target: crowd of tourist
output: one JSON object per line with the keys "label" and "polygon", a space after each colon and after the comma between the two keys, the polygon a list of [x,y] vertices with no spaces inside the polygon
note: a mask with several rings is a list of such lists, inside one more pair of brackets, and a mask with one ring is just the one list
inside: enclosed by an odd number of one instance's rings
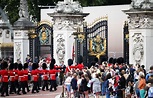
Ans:
{"label": "crowd of tourist", "polygon": [[78,69],[78,67],[72,68],[70,63],[67,69],[69,70],[66,76],[68,76],[67,77],[64,84],[67,92],[67,98],[71,98],[72,95],[73,97],[74,98],[89,98],[91,95],[95,97],[95,98],[99,98],[100,96],[104,96],[107,98],[153,98],[153,66],[150,66],[150,68],[149,72],[146,72],[145,67],[144,65],[138,65],[140,64],[134,65],[131,64],[129,65],[122,63],[114,63],[104,62],[100,65],[97,63],[93,63],[91,67],[90,68],[86,67],[82,67],[81,69]]}
{"label": "crowd of tourist", "polygon": [[64,62],[61,62],[61,65],[57,66],[56,63],[55,59],[52,59],[50,63],[46,62],[46,60],[44,59],[37,62],[39,63],[32,63],[28,58],[25,63],[22,65],[20,62],[12,63],[8,60],[8,61],[5,60],[1,61],[0,68],[1,66],[0,75],[0,87],[1,97],[3,97],[8,96],[12,94],[16,94],[20,95],[23,94],[27,94],[28,92],[35,93],[39,93],[39,90],[46,91],[56,91],[58,85],[57,80],[58,76],[60,78],[59,85],[63,85],[65,88],[66,97],[69,98],[88,98],[91,96],[95,96],[93,97],[98,98],[101,96],[106,96],[106,98],[133,98],[131,97],[140,98],[153,98],[153,66],[150,66],[150,69],[147,73],[144,65],[133,65],[131,64],[129,65],[122,63],[115,62],[115,63],[105,61],[100,64],[97,63],[99,62],[93,62],[90,67],[88,66],[84,66],[81,60],[80,62],[79,60],[78,64],[73,65],[73,60],[71,59],[68,60],[68,66],[64,65]]}

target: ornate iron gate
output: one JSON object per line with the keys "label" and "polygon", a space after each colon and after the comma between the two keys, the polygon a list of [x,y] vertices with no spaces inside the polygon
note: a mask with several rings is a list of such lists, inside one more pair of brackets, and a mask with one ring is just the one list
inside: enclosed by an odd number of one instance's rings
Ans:
{"label": "ornate iron gate", "polygon": [[35,56],[38,57],[42,56],[46,56],[50,55],[52,59],[53,57],[53,29],[52,25],[51,25],[47,23],[40,23],[40,25],[38,26],[36,30],[37,36],[35,39]]}
{"label": "ornate iron gate", "polygon": [[[104,59],[107,60],[108,54],[108,32],[107,17],[103,17],[99,19],[94,22],[90,25],[87,26],[86,23],[84,23],[83,28],[83,32],[76,33],[79,35],[77,36],[79,40],[77,40],[77,57],[79,57],[79,55],[83,55],[83,61],[84,65],[89,65],[94,59],[95,58],[97,57],[99,59],[99,63],[101,63]],[[80,45],[81,43],[82,41],[82,46]],[[81,42],[80,39],[83,39]],[[82,53],[81,51],[82,49]]]}

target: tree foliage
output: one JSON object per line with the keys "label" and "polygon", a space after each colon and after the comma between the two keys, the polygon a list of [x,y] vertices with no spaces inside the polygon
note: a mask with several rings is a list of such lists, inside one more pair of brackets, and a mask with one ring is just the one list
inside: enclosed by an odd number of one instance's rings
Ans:
{"label": "tree foliage", "polygon": [[[18,12],[19,12],[20,0],[0,0],[0,7],[4,10],[7,15],[9,19],[11,24],[13,24],[19,17]],[[35,21],[39,21],[40,19],[40,7],[38,6],[54,6],[56,5],[58,1],[65,1],[63,0],[27,0],[29,9],[29,13]],[[73,0],[75,1],[79,1],[80,3],[83,7],[90,6],[94,6],[109,5],[127,4],[130,4],[131,0]]]}

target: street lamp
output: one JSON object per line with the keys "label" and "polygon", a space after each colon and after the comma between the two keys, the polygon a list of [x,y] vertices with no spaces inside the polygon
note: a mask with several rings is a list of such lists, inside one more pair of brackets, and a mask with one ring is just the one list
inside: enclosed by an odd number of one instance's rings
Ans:
{"label": "street lamp", "polygon": [[78,41],[82,43],[85,38],[84,32],[80,30],[82,29],[79,27],[77,29],[77,32],[74,32],[73,35],[75,35]]}
{"label": "street lamp", "polygon": [[33,61],[34,59],[34,40],[37,36],[37,32],[36,34],[34,29],[30,29],[28,34],[29,38],[29,54],[32,59]]}
{"label": "street lamp", "polygon": [[129,22],[125,21],[123,30],[124,30],[123,34],[124,32],[124,57],[125,63],[129,64],[129,36],[128,23]]}
{"label": "street lamp", "polygon": [[83,46],[83,51],[82,49],[83,55],[83,62],[86,67],[87,63],[88,56],[87,45],[87,24],[85,21],[83,24],[83,28],[82,30],[79,26],[77,29],[77,32],[74,32],[73,35],[75,35],[77,40],[77,50],[76,48],[77,52],[76,54],[78,55],[76,55],[78,59],[79,55],[80,57],[81,48],[82,50],[81,46]]}

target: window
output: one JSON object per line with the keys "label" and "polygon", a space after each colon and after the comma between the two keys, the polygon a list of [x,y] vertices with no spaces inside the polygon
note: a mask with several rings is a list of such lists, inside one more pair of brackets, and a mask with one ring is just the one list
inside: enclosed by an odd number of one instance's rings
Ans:
{"label": "window", "polygon": [[6,38],[9,38],[10,36],[10,31],[8,29],[6,32]]}
{"label": "window", "polygon": [[0,30],[0,37],[2,37],[2,30]]}

